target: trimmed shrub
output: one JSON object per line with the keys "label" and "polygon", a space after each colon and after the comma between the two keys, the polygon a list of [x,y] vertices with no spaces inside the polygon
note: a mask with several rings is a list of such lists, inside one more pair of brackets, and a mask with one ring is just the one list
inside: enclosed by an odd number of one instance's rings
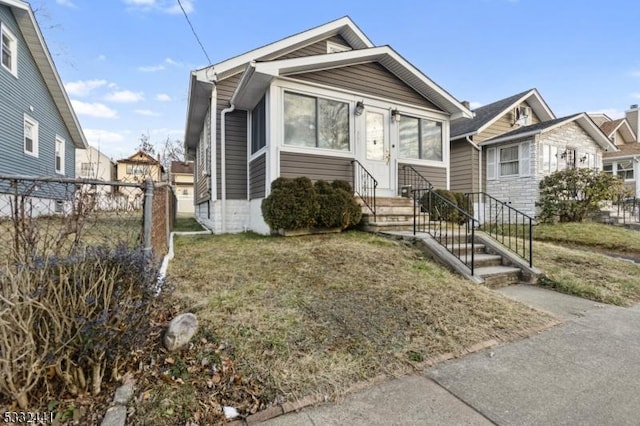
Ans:
{"label": "trimmed shrub", "polygon": [[328,228],[338,228],[345,229],[360,222],[361,214],[361,209],[350,192],[345,191],[342,184],[333,185],[325,181],[319,180],[313,185],[318,195],[319,207],[318,214],[316,220],[317,226]]}
{"label": "trimmed shrub", "polygon": [[[473,217],[474,215],[474,208],[472,200],[466,197],[465,197],[464,193],[460,192],[452,192],[456,200],[457,206],[461,209],[466,212]],[[458,214],[460,217],[460,222],[463,223],[465,222],[466,218],[458,212]]]}
{"label": "trimmed shrub", "polygon": [[335,189],[341,189],[345,191],[350,194],[354,193],[353,192],[352,186],[349,182],[342,180],[334,180],[331,184],[331,186]]}
{"label": "trimmed shrub", "polygon": [[460,219],[457,209],[453,208],[457,205],[456,196],[450,191],[442,189],[437,189],[432,192],[436,195],[431,195],[428,191],[423,195],[420,201],[423,211],[428,211],[431,220],[441,220],[451,222],[458,222]]}
{"label": "trimmed shrub", "polygon": [[299,177],[294,179],[278,178],[272,184],[272,191],[270,195],[263,200],[261,208],[265,222],[269,225],[272,230],[296,230],[309,228],[315,225],[317,211],[319,207],[316,194],[311,180],[306,177]]}

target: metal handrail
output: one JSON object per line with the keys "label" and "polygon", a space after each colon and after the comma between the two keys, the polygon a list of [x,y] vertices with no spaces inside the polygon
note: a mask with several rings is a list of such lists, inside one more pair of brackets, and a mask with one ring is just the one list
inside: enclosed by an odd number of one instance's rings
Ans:
{"label": "metal handrail", "polygon": [[471,215],[446,198],[434,191],[433,186],[425,189],[412,189],[414,204],[420,208],[414,208],[414,218],[413,231],[414,235],[418,232],[426,232],[437,242],[469,268],[473,276],[475,272],[475,232],[477,220]]}
{"label": "metal handrail", "polygon": [[[482,208],[482,216],[479,211],[476,216],[482,219],[478,222],[481,230],[485,232],[492,238],[526,261],[531,268],[533,265],[533,248],[532,244],[533,238],[533,226],[534,220],[531,216],[488,194],[483,192],[464,193],[468,204],[472,205],[477,201],[478,208]],[[523,240],[521,244],[520,239]]]}
{"label": "metal handrail", "polygon": [[353,167],[353,188],[354,194],[358,195],[373,214],[375,222],[376,210],[376,189],[378,185],[377,181],[373,176],[359,161],[354,159],[351,163]]}
{"label": "metal handrail", "polygon": [[[412,189],[432,189],[433,187],[429,180],[424,177],[420,172],[410,165],[402,165],[403,172],[404,184],[411,186]],[[414,183],[418,183],[418,185],[414,185]]]}
{"label": "metal handrail", "polygon": [[630,197],[620,196],[616,198],[618,199],[612,201],[612,205],[616,205],[617,209],[617,219],[622,218],[622,223],[626,225],[632,223],[640,223],[640,201],[635,197]]}

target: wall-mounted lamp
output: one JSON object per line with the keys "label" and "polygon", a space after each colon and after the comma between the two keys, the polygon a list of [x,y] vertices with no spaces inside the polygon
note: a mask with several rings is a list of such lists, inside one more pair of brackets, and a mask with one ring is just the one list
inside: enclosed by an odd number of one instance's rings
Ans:
{"label": "wall-mounted lamp", "polygon": [[401,115],[399,110],[397,109],[392,109],[391,112],[391,120],[394,122],[399,122],[401,118]]}
{"label": "wall-mounted lamp", "polygon": [[354,113],[355,113],[356,116],[360,116],[363,112],[365,107],[363,101],[358,101],[356,104]]}
{"label": "wall-mounted lamp", "polygon": [[566,159],[566,158],[568,154],[568,149],[566,149],[561,153],[560,158],[562,159]]}
{"label": "wall-mounted lamp", "polygon": [[587,158],[588,158],[587,154],[585,154],[580,158],[580,162],[582,163],[586,162]]}

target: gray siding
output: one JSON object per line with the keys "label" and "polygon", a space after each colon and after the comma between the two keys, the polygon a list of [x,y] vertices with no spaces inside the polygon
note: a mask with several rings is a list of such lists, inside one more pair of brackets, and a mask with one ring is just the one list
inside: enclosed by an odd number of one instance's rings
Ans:
{"label": "gray siding", "polygon": [[377,62],[313,72],[293,75],[291,77],[296,79],[340,88],[352,91],[375,96],[437,110],[441,110]]}
{"label": "gray siding", "polygon": [[[18,62],[17,69],[18,79],[1,65],[0,67],[0,173],[44,176],[55,175],[55,136],[60,136],[66,141],[65,152],[65,177],[75,177],[75,146],[29,50],[12,13],[8,7],[0,5],[0,22],[10,30],[17,39]],[[39,127],[38,142],[38,158],[25,154],[23,148],[23,122],[25,113],[38,122]],[[35,110],[30,110],[31,105]]]}
{"label": "gray siding", "polygon": [[464,140],[451,141],[450,180],[450,190],[458,192],[477,192],[479,188],[478,186],[479,178],[479,152],[473,146]]}
{"label": "gray siding", "polygon": [[351,161],[349,158],[282,152],[280,155],[280,177],[292,178],[305,176],[313,181],[320,180],[330,181],[339,180],[344,180],[352,184],[353,176]]}
{"label": "gray siding", "polygon": [[251,199],[263,198],[265,195],[266,167],[266,154],[264,154],[250,162],[249,167],[250,190],[249,197]]}
{"label": "gray siding", "polygon": [[[437,189],[446,189],[446,168],[435,167],[425,166],[409,164],[424,177]],[[399,162],[398,167],[398,194],[400,187],[405,185],[404,173],[402,172],[402,168],[403,164]]]}
{"label": "gray siding", "polygon": [[346,46],[349,46],[349,44],[341,35],[336,35],[317,42],[294,51],[277,58],[278,59],[285,59],[316,55],[327,54],[327,41]]}
{"label": "gray siding", "polygon": [[[247,111],[235,111],[226,115],[226,193],[227,199],[247,199]],[[218,82],[217,87],[217,127],[216,132],[217,156],[216,160],[217,166],[217,189],[218,199],[221,199],[221,119],[220,112],[229,106],[229,101],[242,75],[238,74]]]}

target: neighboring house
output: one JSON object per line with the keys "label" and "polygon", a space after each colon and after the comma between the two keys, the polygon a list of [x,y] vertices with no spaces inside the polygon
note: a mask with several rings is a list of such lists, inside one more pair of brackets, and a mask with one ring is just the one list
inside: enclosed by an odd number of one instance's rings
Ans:
{"label": "neighboring house", "polygon": [[[638,105],[631,105],[624,118],[613,120],[606,116],[601,122],[600,127],[605,134],[616,146],[618,151],[604,153],[603,164],[603,171],[616,175],[622,179],[633,196],[640,197],[640,138],[638,134],[640,122],[640,113]],[[599,114],[596,119],[601,118]]]}
{"label": "neighboring house", "polygon": [[[129,183],[143,183],[149,178],[156,182],[162,181],[163,177],[164,169],[161,163],[150,155],[142,151],[138,151],[130,157],[123,159],[117,161],[116,176],[117,181]],[[142,192],[139,188],[124,186],[120,186],[119,192],[126,197],[131,208],[142,208]]]}
{"label": "neighboring house", "polygon": [[89,148],[76,150],[76,177],[81,178],[106,181],[116,181],[116,165],[110,158],[94,147],[90,146]]}
{"label": "neighboring house", "polygon": [[177,214],[188,214],[192,215],[194,212],[194,161],[172,161],[170,168],[170,179],[171,183],[174,188],[177,201]]}
{"label": "neighboring house", "polygon": [[75,150],[87,148],[86,140],[32,11],[28,3],[20,0],[0,0],[0,128],[2,135],[0,139],[0,174],[9,174],[39,176],[57,176],[71,178],[75,177]]}
{"label": "neighboring house", "polygon": [[473,116],[468,109],[388,46],[375,46],[349,18],[345,17],[267,45],[206,68],[194,71],[191,76],[185,139],[185,145],[191,158],[195,157],[196,216],[216,233],[237,232],[247,229],[262,233],[270,232],[261,215],[261,202],[269,194],[271,182],[279,177],[306,176],[313,180],[344,180],[353,182],[355,159],[378,181],[378,196],[396,196],[403,182],[402,165],[412,165],[437,187],[449,187],[449,124],[451,119]]}
{"label": "neighboring house", "polygon": [[555,171],[571,167],[588,167],[601,169],[603,152],[617,150],[614,145],[587,114],[581,113],[557,119],[535,88],[474,110],[476,117],[471,120],[460,120],[452,124],[451,137],[451,170],[452,190],[467,192],[484,192],[531,216],[535,216],[540,182],[545,176]]}

